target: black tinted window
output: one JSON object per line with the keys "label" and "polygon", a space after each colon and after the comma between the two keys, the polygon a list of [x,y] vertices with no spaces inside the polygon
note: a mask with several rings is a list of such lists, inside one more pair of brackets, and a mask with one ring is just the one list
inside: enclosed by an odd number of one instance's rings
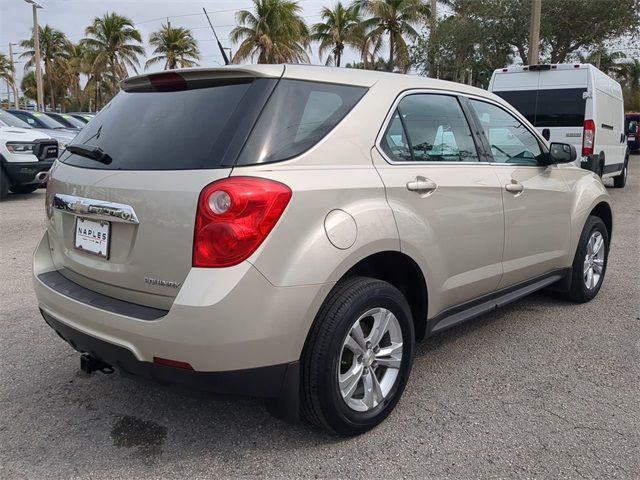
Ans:
{"label": "black tinted window", "polygon": [[[169,170],[215,168],[220,167],[233,131],[229,132],[229,120],[237,109],[241,109],[246,93],[259,81],[244,80],[234,83],[218,84],[211,86],[155,92],[149,91],[121,92],[95,117],[91,120],[75,138],[73,143],[99,147],[113,159],[108,165],[74,154],[64,153],[60,161],[78,166],[105,169],[140,170]],[[255,122],[255,118],[246,118],[247,122]]]}
{"label": "black tinted window", "polygon": [[246,165],[284,160],[300,155],[320,141],[325,136],[346,116],[366,92],[366,88],[286,79],[280,81],[268,102],[238,160],[237,165]]}
{"label": "black tinted window", "polygon": [[381,145],[386,154],[393,160],[400,161],[450,161],[473,162],[478,161],[477,153],[469,126],[457,99],[452,96],[429,94],[413,94],[402,99],[385,134]]}
{"label": "black tinted window", "polygon": [[584,89],[544,89],[546,90],[514,91],[493,92],[514,106],[522,114],[536,127],[582,127],[584,120],[586,101],[583,97]]}

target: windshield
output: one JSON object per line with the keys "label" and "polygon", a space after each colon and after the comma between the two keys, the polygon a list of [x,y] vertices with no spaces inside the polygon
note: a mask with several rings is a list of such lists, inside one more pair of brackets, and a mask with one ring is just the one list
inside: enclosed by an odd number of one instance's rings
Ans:
{"label": "windshield", "polygon": [[537,127],[583,127],[586,104],[583,94],[587,89],[580,88],[576,89],[554,89],[511,91],[501,91],[493,92],[508,102],[527,118],[530,123]]}
{"label": "windshield", "polygon": [[61,129],[68,128],[63,125],[50,117],[40,112],[30,112],[15,110],[10,111],[11,114],[26,122],[34,128],[51,129]]}
{"label": "windshield", "polygon": [[48,116],[59,122],[65,126],[71,128],[80,128],[80,129],[84,127],[85,123],[79,120],[68,114],[57,114],[47,113]]}
{"label": "windshield", "polygon": [[11,114],[3,110],[0,110],[0,121],[7,126],[11,127],[28,129],[32,128],[30,125]]}

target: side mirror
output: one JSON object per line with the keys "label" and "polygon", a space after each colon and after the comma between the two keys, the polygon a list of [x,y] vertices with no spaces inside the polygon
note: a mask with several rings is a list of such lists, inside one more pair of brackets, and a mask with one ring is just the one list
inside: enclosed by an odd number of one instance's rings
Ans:
{"label": "side mirror", "polygon": [[550,164],[569,163],[575,161],[577,157],[577,153],[575,148],[573,145],[561,143],[553,142],[550,146],[549,154],[548,159]]}
{"label": "side mirror", "polygon": [[542,130],[542,135],[544,139],[548,141],[550,138],[550,130],[547,128],[546,128]]}

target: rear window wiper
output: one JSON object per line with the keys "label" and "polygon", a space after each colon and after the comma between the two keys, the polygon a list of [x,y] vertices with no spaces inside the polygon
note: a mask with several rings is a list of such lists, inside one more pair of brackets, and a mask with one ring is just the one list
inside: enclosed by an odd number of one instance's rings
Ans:
{"label": "rear window wiper", "polygon": [[99,147],[95,146],[71,145],[66,146],[66,150],[74,154],[89,158],[108,165],[112,162],[112,158]]}

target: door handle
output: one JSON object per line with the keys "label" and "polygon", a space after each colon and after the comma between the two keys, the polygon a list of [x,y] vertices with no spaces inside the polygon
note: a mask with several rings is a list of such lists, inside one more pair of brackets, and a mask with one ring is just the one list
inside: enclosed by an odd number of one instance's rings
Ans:
{"label": "door handle", "polygon": [[417,176],[414,180],[407,182],[406,187],[409,191],[413,191],[422,194],[431,193],[436,190],[437,184],[431,180],[427,178],[421,176]]}
{"label": "door handle", "polygon": [[513,193],[518,194],[524,191],[524,186],[520,183],[513,181],[512,183],[505,185],[505,189],[509,192]]}

